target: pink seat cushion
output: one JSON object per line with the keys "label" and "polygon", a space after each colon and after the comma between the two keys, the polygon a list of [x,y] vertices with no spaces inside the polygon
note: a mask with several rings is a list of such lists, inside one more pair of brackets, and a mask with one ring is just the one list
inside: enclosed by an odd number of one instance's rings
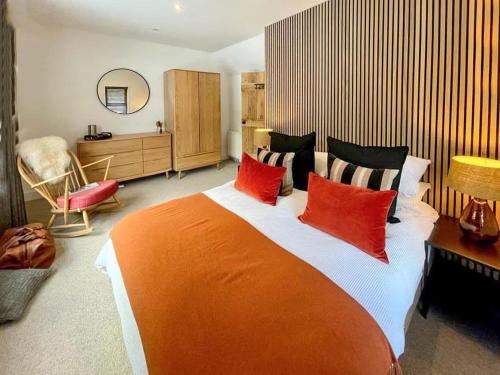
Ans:
{"label": "pink seat cushion", "polygon": [[[98,186],[90,189],[84,190],[71,194],[69,198],[69,209],[84,208],[88,207],[95,204],[103,201],[110,197],[117,192],[118,188],[118,182],[115,180],[97,181]],[[64,208],[64,196],[57,197],[57,203],[59,207]]]}

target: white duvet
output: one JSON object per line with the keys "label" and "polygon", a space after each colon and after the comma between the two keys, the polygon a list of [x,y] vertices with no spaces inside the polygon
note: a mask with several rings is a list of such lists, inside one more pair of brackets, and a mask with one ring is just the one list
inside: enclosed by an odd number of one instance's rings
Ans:
{"label": "white duvet", "polygon": [[[226,184],[204,192],[211,199],[244,219],[279,245],[316,268],[342,288],[367,310],[377,322],[387,337],[397,357],[404,352],[405,334],[404,326],[406,316],[412,304],[421,278],[425,258],[424,242],[431,233],[437,214],[431,207],[422,202],[402,203],[397,215],[402,221],[397,224],[387,224],[386,250],[389,260],[388,265],[370,256],[351,245],[300,222],[296,217],[304,211],[308,193],[296,190],[289,196],[279,198],[275,207],[261,203],[235,189],[232,182]],[[147,368],[138,330],[128,299],[111,240],[109,240],[102,250],[96,262],[97,267],[107,272],[111,280],[116,301],[121,320],[126,347],[135,374],[147,374]]]}

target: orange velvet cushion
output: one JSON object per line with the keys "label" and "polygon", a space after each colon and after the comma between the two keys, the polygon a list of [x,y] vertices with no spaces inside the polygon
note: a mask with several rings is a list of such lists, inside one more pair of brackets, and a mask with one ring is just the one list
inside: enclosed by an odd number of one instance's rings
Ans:
{"label": "orange velvet cushion", "polygon": [[255,160],[247,154],[243,152],[242,160],[235,184],[235,188],[265,203],[272,205],[276,205],[277,196],[278,196],[283,177],[287,169],[283,167],[275,167],[264,164]]}
{"label": "orange velvet cushion", "polygon": [[320,230],[330,234],[351,244],[382,261],[388,264],[388,260],[385,250],[385,228],[388,212],[392,202],[397,193],[393,190],[383,191],[376,191],[351,185],[347,185],[328,180],[310,172],[308,187],[308,200],[306,208],[303,214],[299,216],[299,220]]}

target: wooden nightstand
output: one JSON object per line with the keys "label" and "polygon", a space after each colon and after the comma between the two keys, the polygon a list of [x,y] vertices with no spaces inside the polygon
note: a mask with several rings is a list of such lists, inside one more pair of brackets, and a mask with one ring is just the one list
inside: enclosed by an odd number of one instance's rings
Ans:
{"label": "wooden nightstand", "polygon": [[423,289],[419,304],[419,311],[426,318],[429,307],[429,291],[431,278],[429,278],[430,269],[435,256],[440,256],[450,261],[457,262],[470,270],[481,274],[498,282],[500,279],[500,241],[487,245],[482,245],[471,241],[464,237],[458,225],[458,219],[442,215],[438,220],[429,238],[425,243],[425,248],[426,258],[424,268],[424,274]]}

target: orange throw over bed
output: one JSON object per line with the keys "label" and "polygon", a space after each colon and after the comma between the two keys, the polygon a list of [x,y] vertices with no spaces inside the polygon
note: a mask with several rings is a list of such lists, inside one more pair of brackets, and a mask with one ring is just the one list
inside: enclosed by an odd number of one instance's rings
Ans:
{"label": "orange throw over bed", "polygon": [[389,374],[400,374],[400,369],[386,338],[376,322],[356,301],[320,272],[273,242],[245,221],[201,193],[137,212],[124,219],[110,232],[126,289],[139,330],[150,374]]}

